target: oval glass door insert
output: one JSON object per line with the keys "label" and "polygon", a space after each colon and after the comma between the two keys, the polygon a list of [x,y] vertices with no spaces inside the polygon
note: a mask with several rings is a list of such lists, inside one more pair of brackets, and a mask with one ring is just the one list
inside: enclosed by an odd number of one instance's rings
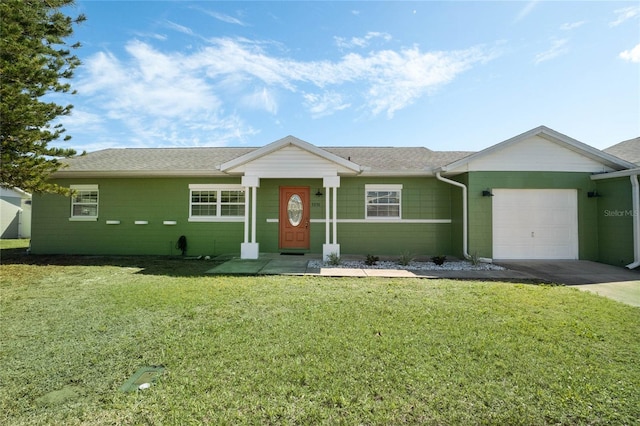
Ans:
{"label": "oval glass door insert", "polygon": [[298,194],[293,194],[289,199],[287,206],[288,219],[291,225],[295,227],[301,223],[303,214],[303,204],[301,199]]}

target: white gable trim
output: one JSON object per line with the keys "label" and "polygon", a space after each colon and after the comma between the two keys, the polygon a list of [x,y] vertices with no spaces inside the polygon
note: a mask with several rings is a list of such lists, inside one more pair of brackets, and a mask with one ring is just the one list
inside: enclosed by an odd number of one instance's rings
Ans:
{"label": "white gable trim", "polygon": [[[459,160],[442,167],[439,171],[451,174],[462,173],[473,169],[473,163],[479,160],[485,159],[505,149],[537,136],[570,150],[600,164],[611,170],[621,170],[636,167],[636,165],[625,161],[576,140],[544,126],[540,126],[514,137]],[[514,168],[509,169],[509,165],[505,165],[503,170],[516,171]],[[540,165],[536,165],[532,170],[541,170]],[[516,170],[525,170],[519,168]]]}
{"label": "white gable trim", "polygon": [[[312,155],[318,158],[315,164],[323,164],[325,169],[329,165],[335,172],[329,174],[359,174],[362,170],[361,166],[292,136],[288,136],[249,153],[220,165],[219,170],[223,172],[232,174],[237,173],[244,173],[251,168],[250,163],[259,164],[260,160],[281,150],[293,147],[307,155]],[[304,177],[310,174],[314,176],[319,175],[312,170],[301,171],[302,175],[297,177]],[[294,177],[285,172],[285,176],[280,177]]]}

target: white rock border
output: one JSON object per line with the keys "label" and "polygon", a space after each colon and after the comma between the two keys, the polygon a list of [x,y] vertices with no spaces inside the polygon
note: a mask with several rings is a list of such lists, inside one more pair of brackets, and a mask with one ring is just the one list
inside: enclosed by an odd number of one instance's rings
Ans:
{"label": "white rock border", "polygon": [[362,269],[380,269],[403,270],[436,270],[446,271],[444,270],[461,271],[467,270],[474,271],[491,271],[506,270],[506,268],[498,265],[487,263],[480,263],[474,266],[471,262],[465,261],[447,261],[442,265],[437,265],[432,262],[423,262],[413,261],[406,265],[401,265],[396,262],[390,261],[379,261],[374,265],[366,265],[364,261],[341,261],[339,265],[331,265],[320,260],[311,260],[308,264],[308,268],[319,268],[331,269],[335,268]]}

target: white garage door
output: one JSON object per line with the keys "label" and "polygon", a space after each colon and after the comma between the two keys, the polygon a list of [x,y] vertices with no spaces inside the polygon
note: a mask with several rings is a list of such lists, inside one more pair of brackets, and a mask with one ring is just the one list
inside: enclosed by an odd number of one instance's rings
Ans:
{"label": "white garage door", "polygon": [[492,198],[493,208],[493,258],[498,259],[578,259],[578,234],[577,191],[572,189],[494,189]]}

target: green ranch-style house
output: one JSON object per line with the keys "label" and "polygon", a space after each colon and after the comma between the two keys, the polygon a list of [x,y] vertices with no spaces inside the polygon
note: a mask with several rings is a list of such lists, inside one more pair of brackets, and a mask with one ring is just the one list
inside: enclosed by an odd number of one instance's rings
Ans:
{"label": "green ranch-style house", "polygon": [[587,259],[632,268],[640,266],[640,199],[638,179],[640,160],[619,158],[626,153],[637,155],[640,137],[618,145],[618,156],[597,149],[548,128],[543,125],[478,152],[439,152],[420,147],[320,147],[290,136],[258,148],[175,148],[107,149],[65,160],[67,166],[54,174],[52,180],[73,190],[72,197],[47,194],[33,196],[31,251],[37,254],[177,255],[176,243],[181,235],[186,237],[189,255],[214,255],[238,253],[242,258],[255,259],[262,253],[322,253],[325,259],[329,254],[424,255],[476,256],[488,259]]}

